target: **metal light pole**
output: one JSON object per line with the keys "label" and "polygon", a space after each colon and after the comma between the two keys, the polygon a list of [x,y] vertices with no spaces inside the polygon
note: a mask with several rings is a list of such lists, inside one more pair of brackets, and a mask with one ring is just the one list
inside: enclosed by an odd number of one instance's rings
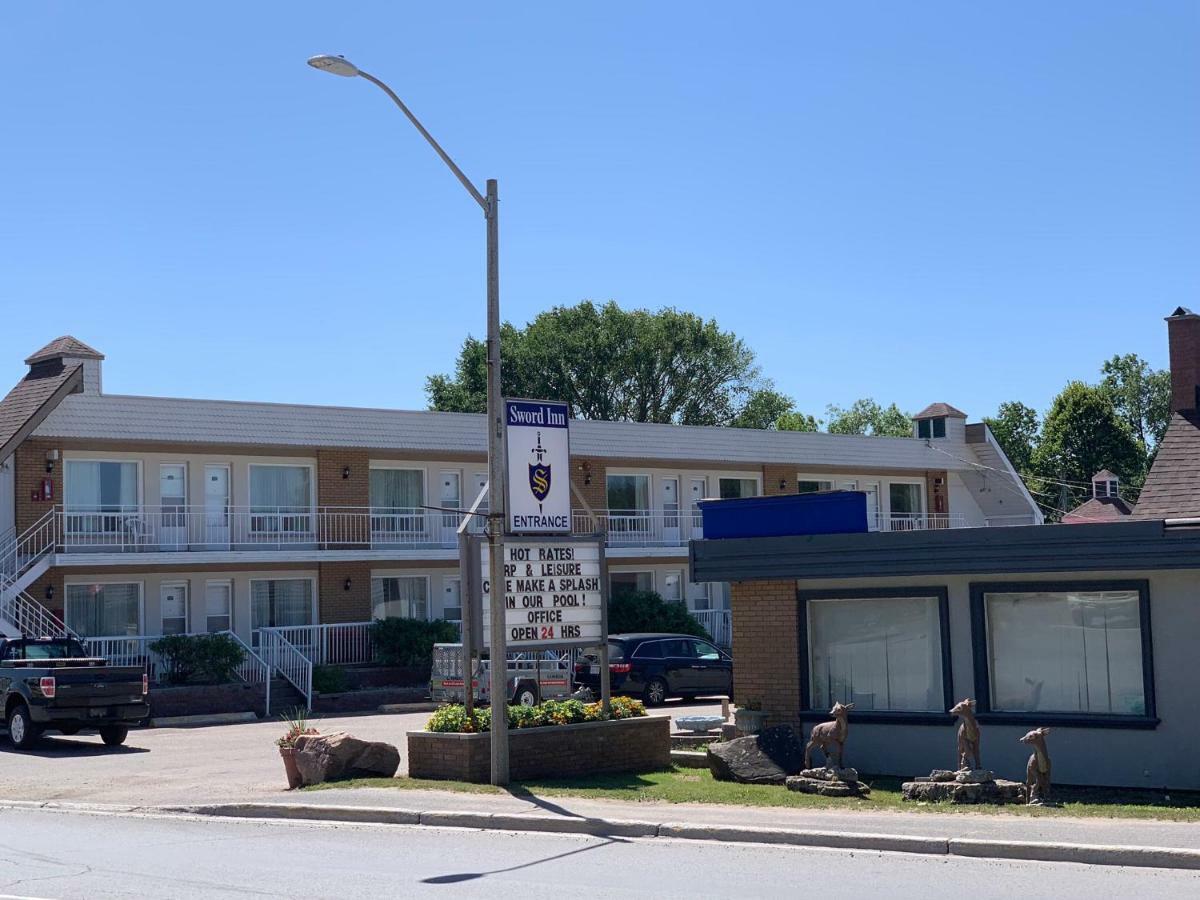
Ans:
{"label": "metal light pole", "polygon": [[[309,59],[307,63],[315,68],[345,77],[361,77],[374,84],[386,93],[427,141],[483,210],[486,223],[487,255],[487,385],[486,396],[489,512],[487,536],[489,545],[489,573],[491,604],[490,626],[491,756],[491,784],[506,785],[509,779],[507,720],[507,682],[503,543],[505,526],[505,469],[503,455],[504,428],[501,397],[501,376],[498,253],[498,192],[496,179],[486,181],[486,194],[481,194],[403,102],[383,81],[361,70],[341,56],[319,55]],[[464,665],[464,693],[473,689],[470,671]]]}

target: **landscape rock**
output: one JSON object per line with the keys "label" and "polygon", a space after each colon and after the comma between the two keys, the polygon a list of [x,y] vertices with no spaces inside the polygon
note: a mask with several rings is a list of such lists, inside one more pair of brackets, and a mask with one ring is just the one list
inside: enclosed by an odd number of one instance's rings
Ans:
{"label": "landscape rock", "polygon": [[295,761],[304,785],[311,785],[334,780],[362,777],[393,777],[399,767],[400,757],[398,749],[393,745],[381,742],[370,742],[355,738],[343,731],[324,735],[302,735],[295,740]]}
{"label": "landscape rock", "polygon": [[822,768],[805,769],[800,772],[800,776],[812,779],[828,781],[858,782],[858,774],[856,769],[849,767],[838,768],[834,767],[826,767]]}
{"label": "landscape rock", "polygon": [[791,726],[783,725],[766,729],[754,735],[709,745],[707,753],[708,764],[713,776],[717,780],[756,784],[784,784],[788,776],[797,774],[804,765],[803,747],[799,737]]}
{"label": "landscape rock", "polygon": [[[788,790],[793,791],[830,797],[848,797],[855,796],[864,797],[870,794],[870,787],[856,780],[851,781],[831,780],[821,777],[815,778],[802,774],[787,778],[785,783]],[[810,771],[823,771],[821,770],[806,770]]]}
{"label": "landscape rock", "polygon": [[960,784],[983,784],[995,781],[995,773],[989,770],[981,769],[976,769],[972,770],[962,770],[954,774],[954,780]]}
{"label": "landscape rock", "polygon": [[976,804],[980,803],[1003,804],[1024,804],[1026,799],[1025,784],[1003,780],[998,780],[981,783],[960,783],[956,781],[933,781],[921,779],[902,783],[903,800],[933,802],[947,802],[957,804]]}

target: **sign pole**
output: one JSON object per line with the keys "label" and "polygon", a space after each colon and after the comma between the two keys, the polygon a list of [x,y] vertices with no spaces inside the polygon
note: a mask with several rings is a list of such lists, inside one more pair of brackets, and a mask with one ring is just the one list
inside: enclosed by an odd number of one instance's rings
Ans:
{"label": "sign pole", "polygon": [[[474,598],[476,591],[476,582],[478,577],[472,554],[473,543],[465,528],[460,527],[458,533],[458,546],[460,565],[460,590],[462,657],[461,661],[464,693],[464,708],[468,718],[473,717],[475,704],[473,680],[474,664],[474,631],[477,613]],[[464,522],[469,520],[471,516],[466,516]]]}
{"label": "sign pole", "polygon": [[490,622],[491,636],[490,665],[491,712],[490,744],[490,780],[493,785],[503,786],[509,783],[507,665],[503,601],[505,590],[503,553],[506,505],[504,446],[504,423],[502,402],[498,258],[498,185],[494,178],[487,181],[485,213],[487,237],[487,397],[489,492],[488,540],[492,597],[501,597],[501,615],[493,608]]}

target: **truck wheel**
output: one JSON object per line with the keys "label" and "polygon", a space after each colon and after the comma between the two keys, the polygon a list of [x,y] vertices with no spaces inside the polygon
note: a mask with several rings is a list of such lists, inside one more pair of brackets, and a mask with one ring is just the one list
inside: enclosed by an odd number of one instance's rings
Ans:
{"label": "truck wheel", "polygon": [[124,725],[111,725],[100,727],[99,732],[104,744],[108,746],[117,746],[121,745],[125,742],[128,732],[128,727]]}
{"label": "truck wheel", "polygon": [[538,701],[536,689],[528,685],[520,685],[517,690],[514,697],[514,705],[525,707],[532,707],[536,706]]}
{"label": "truck wheel", "polygon": [[647,706],[659,706],[665,702],[667,694],[667,684],[661,679],[655,678],[646,684],[644,695],[644,701]]}
{"label": "truck wheel", "polygon": [[31,749],[37,742],[42,734],[40,728],[32,722],[28,709],[24,704],[18,704],[10,713],[8,719],[9,736],[13,744],[17,749],[24,750]]}

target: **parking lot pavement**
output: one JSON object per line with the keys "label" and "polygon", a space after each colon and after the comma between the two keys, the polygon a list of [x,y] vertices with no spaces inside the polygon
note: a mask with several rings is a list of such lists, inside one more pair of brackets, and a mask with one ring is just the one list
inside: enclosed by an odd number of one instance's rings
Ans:
{"label": "parking lot pavement", "polygon": [[[16,752],[6,736],[0,737],[0,798],[14,800],[49,800],[136,805],[152,805],[285,798],[284,772],[274,742],[283,730],[278,720],[202,727],[134,729],[123,747],[106,748],[97,735],[46,736],[33,752]],[[401,774],[406,774],[407,758],[405,732],[423,729],[429,712],[325,717],[315,722],[320,731],[347,731],[363,739],[393,743],[401,750]],[[675,702],[649,712],[655,715],[719,714],[719,703],[703,701],[692,703]]]}

